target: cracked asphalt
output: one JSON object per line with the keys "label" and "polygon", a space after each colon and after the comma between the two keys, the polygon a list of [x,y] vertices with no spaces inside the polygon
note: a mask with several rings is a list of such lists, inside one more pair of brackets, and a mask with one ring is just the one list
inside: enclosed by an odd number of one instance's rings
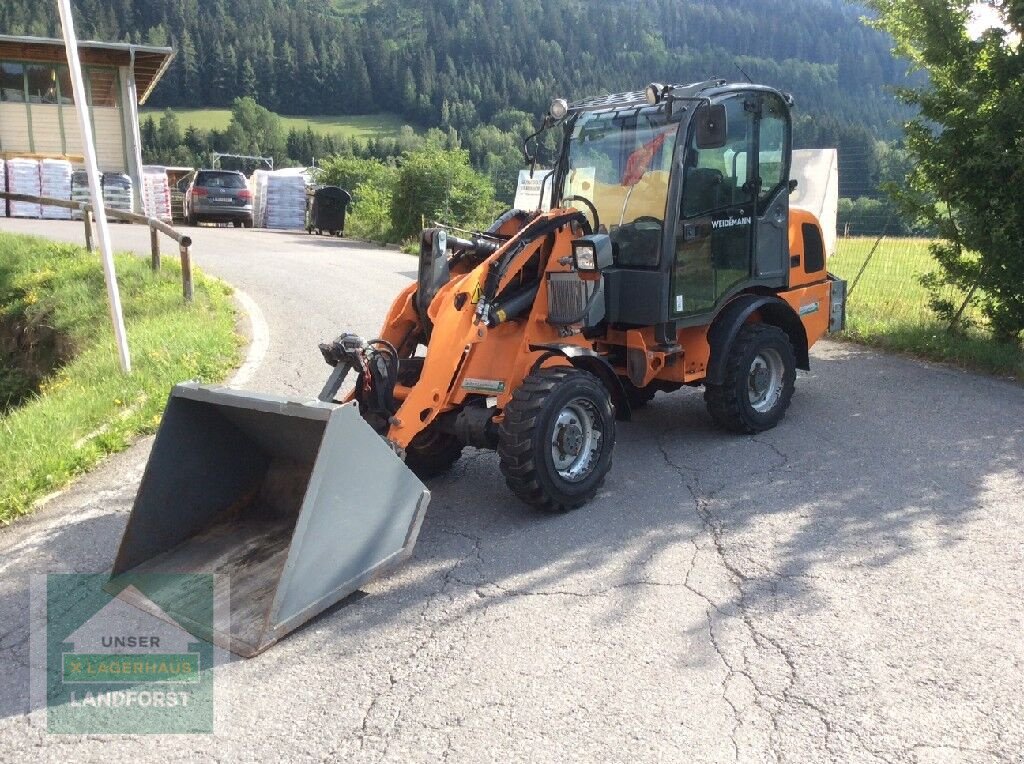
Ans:
{"label": "cracked asphalt", "polygon": [[[223,665],[216,676],[231,705],[224,736],[54,736],[30,720],[28,693],[28,578],[31,573],[109,569],[149,449],[148,439],[108,461],[28,519],[0,532],[0,758],[6,761],[208,760],[817,762],[1024,762],[1024,389],[1014,384],[831,341],[813,350],[812,371],[800,375],[789,416],[776,430],[741,438],[714,430],[697,390],[659,396],[619,431],[613,471],[594,504],[558,517],[537,515],[518,503],[504,487],[494,454],[470,450],[450,473],[429,483],[433,496],[413,560],[395,573],[364,588],[366,597],[331,610],[255,659]],[[270,326],[270,350],[249,388],[314,397],[326,374],[315,343],[344,329],[373,333],[396,291],[414,277],[414,258],[358,244],[281,233],[207,229],[195,232],[197,264],[245,290],[261,307]],[[80,241],[78,224],[2,220],[0,228]],[[146,231],[115,225],[115,245],[146,251]]]}

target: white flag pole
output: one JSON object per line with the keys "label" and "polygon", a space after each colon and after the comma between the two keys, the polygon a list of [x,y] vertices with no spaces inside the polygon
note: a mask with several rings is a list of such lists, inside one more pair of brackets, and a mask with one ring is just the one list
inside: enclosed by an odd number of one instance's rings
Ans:
{"label": "white flag pole", "polygon": [[112,253],[107,219],[105,213],[89,109],[79,57],[77,40],[71,11],[70,0],[58,0],[58,5],[83,147],[94,219],[97,227],[99,248],[106,284],[110,314],[122,369],[126,374],[131,372],[131,363]]}

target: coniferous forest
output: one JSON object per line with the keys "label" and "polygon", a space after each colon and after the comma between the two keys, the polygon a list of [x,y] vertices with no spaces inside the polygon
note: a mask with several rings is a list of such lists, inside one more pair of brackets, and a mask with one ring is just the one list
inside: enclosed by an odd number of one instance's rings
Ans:
{"label": "coniferous forest", "polygon": [[[891,86],[905,83],[905,65],[891,56],[889,38],[863,23],[864,8],[841,0],[729,0],[441,0],[75,0],[79,37],[172,46],[178,54],[147,104],[158,107],[225,107],[246,96],[275,113],[293,115],[395,114],[419,131],[440,127],[447,145],[467,148],[474,168],[490,176],[502,198],[509,198],[521,156],[517,147],[555,96],[577,98],[644,87],[649,81],[690,82],[715,77],[763,82],[794,94],[796,147],[840,147],[840,193],[845,198],[844,217],[890,218],[879,184],[900,174],[902,154],[885,143],[897,140],[909,111],[894,98]],[[278,162],[309,164],[314,158],[340,153],[388,159],[416,144],[408,138],[339,142],[328,136],[294,130],[276,146],[256,146],[235,132],[184,130],[171,116],[143,121],[144,160],[159,163],[202,163],[211,150],[273,155]],[[0,4],[0,33],[52,36],[59,32],[55,5],[34,0],[6,0]]]}
{"label": "coniferous forest", "polygon": [[[79,37],[174,46],[179,54],[149,103],[158,106],[228,106],[235,97],[249,95],[274,112],[289,114],[359,114],[388,110],[417,125],[465,128],[487,121],[506,108],[538,114],[555,94],[575,98],[611,91],[642,88],[649,81],[689,82],[716,76],[763,81],[794,93],[801,114],[867,128],[880,137],[897,136],[901,111],[885,87],[902,79],[902,65],[889,55],[889,39],[859,22],[864,10],[840,0],[730,0],[506,0],[175,0],[160,3],[137,0],[77,0]],[[0,31],[9,34],[56,34],[55,4],[26,0],[6,0],[0,7]]]}

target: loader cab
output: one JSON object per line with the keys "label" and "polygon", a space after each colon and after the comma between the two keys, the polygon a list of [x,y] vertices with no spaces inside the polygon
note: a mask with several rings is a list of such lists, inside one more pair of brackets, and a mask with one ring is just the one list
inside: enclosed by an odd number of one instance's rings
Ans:
{"label": "loader cab", "polygon": [[672,97],[656,105],[629,103],[573,113],[567,118],[555,195],[591,215],[590,206],[572,198],[589,200],[598,214],[600,228],[614,243],[614,265],[604,272],[607,318],[612,324],[634,326],[703,324],[735,293],[757,287],[775,289],[788,286],[788,212],[791,128],[788,99],[770,87],[716,82],[674,89]]}

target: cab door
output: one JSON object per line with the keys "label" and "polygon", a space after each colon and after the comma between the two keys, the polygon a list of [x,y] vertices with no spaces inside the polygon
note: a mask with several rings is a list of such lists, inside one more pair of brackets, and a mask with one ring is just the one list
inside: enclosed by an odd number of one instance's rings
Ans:
{"label": "cab door", "polygon": [[754,179],[757,188],[755,242],[753,278],[772,286],[783,286],[788,283],[789,267],[788,215],[789,207],[789,179],[791,156],[791,127],[788,106],[777,93],[760,93],[758,97],[756,117],[757,129],[757,173]]}
{"label": "cab door", "polygon": [[[683,185],[676,234],[670,313],[677,318],[712,313],[725,297],[752,280],[762,283],[785,278],[788,198],[788,158],[790,154],[790,124],[786,105],[776,93],[739,92],[722,99],[713,107],[703,103],[694,116],[682,157]],[[707,126],[724,120],[724,125],[709,133]]]}
{"label": "cab door", "polygon": [[714,113],[706,104],[698,108],[682,157],[683,184],[678,221],[675,234],[675,259],[673,268],[670,313],[675,317],[693,316],[711,312],[723,296],[751,277],[756,199],[758,195],[756,164],[749,159],[756,156],[756,139],[758,94],[739,92],[720,101],[726,121],[723,139],[709,147],[702,147],[696,125]]}

